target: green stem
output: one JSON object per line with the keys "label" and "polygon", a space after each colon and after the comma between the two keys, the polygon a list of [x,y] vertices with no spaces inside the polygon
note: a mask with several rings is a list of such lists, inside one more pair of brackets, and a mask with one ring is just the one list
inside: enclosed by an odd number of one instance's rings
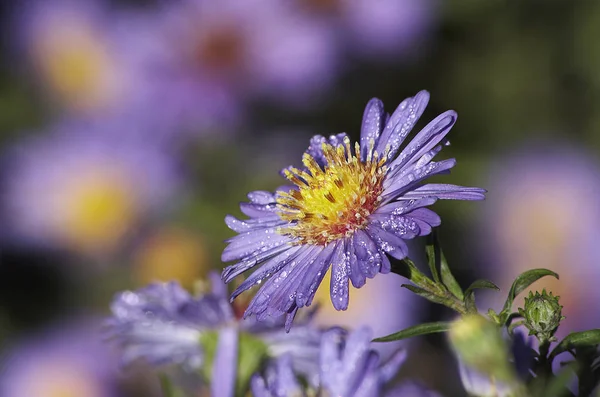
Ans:
{"label": "green stem", "polygon": [[434,281],[421,272],[411,261],[403,261],[407,268],[396,266],[392,266],[392,272],[407,278],[417,287],[425,291],[431,295],[431,297],[423,295],[425,298],[435,303],[441,304],[463,315],[467,314],[470,312],[463,301],[458,298],[447,289],[434,282]]}

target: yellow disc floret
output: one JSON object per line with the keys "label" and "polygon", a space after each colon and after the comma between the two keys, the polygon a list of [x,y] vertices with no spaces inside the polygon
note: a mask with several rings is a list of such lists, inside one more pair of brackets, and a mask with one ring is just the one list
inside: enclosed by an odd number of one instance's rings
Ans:
{"label": "yellow disc floret", "polygon": [[291,223],[289,227],[281,228],[278,232],[295,237],[299,243],[324,245],[338,239],[351,236],[356,230],[366,228],[368,221],[368,217],[378,206],[386,169],[385,164],[387,158],[373,151],[372,141],[365,162],[360,160],[360,145],[356,143],[354,153],[352,153],[349,138],[344,136],[343,144],[336,147],[324,142],[322,148],[326,164],[322,168],[311,155],[305,152],[302,161],[307,171],[291,168],[285,171],[285,176],[297,186],[288,192],[280,192],[277,200],[280,218]]}

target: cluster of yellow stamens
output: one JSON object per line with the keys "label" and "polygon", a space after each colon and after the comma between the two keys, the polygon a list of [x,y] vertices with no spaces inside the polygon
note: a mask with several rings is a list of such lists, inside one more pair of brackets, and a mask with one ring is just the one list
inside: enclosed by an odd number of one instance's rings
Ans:
{"label": "cluster of yellow stamens", "polygon": [[279,229],[280,233],[295,237],[298,243],[325,245],[331,241],[350,236],[357,230],[365,228],[368,222],[367,218],[379,205],[386,169],[386,155],[381,156],[373,150],[374,143],[370,142],[367,158],[363,163],[360,158],[360,145],[356,142],[353,154],[349,138],[345,137],[342,144],[336,147],[324,142],[322,148],[326,164],[323,169],[309,153],[304,154],[302,161],[307,171],[292,168],[285,171],[286,178],[296,185],[296,189],[290,190],[289,193],[281,192],[277,200],[280,218],[290,222],[290,226]]}

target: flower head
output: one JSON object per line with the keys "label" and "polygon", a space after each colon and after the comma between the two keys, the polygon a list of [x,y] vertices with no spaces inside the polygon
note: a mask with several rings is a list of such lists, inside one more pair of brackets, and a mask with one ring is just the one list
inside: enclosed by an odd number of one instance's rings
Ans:
{"label": "flower head", "polygon": [[17,345],[0,358],[0,394],[4,397],[20,397],[24,396],[53,397],[59,396],[70,397],[80,396],[93,397],[115,397],[119,395],[117,388],[117,373],[113,370],[117,360],[103,345],[101,336],[97,331],[98,325],[95,321],[91,323],[65,323],[54,329],[46,331]]}
{"label": "flower head", "polygon": [[7,229],[12,238],[41,245],[64,248],[84,254],[101,255],[112,252],[119,247],[125,237],[147,216],[163,208],[178,186],[179,178],[174,159],[156,143],[136,138],[130,139],[124,136],[117,138],[104,135],[104,131],[113,127],[125,134],[134,126],[127,124],[104,126],[75,123],[58,127],[47,136],[26,140],[17,144],[6,154],[5,165],[11,172],[6,175],[6,193],[3,198]]}
{"label": "flower head", "polygon": [[[321,340],[320,371],[319,383],[315,386],[308,386],[309,390],[305,390],[300,384],[291,367],[289,357],[282,357],[271,367],[267,369],[265,378],[256,374],[252,380],[252,390],[254,395],[258,397],[273,397],[319,395],[356,397],[363,396],[376,397],[380,396],[427,395],[425,389],[416,384],[404,384],[386,393],[385,389],[392,378],[396,375],[406,356],[405,351],[397,351],[388,362],[382,365],[379,356],[371,346],[371,330],[364,326],[349,334],[338,328],[334,328],[326,332]],[[320,393],[314,393],[313,387],[317,389]]]}
{"label": "flower head", "polygon": [[331,269],[330,296],[336,310],[345,310],[348,306],[349,281],[358,289],[378,273],[388,273],[391,269],[386,253],[398,259],[406,258],[408,249],[404,240],[429,234],[433,227],[440,225],[440,217],[426,207],[441,199],[479,200],[484,198],[484,190],[445,184],[422,184],[426,178],[449,171],[455,164],[455,159],[431,161],[446,142],[446,136],[458,117],[453,110],[443,113],[425,127],[400,151],[400,147],[428,104],[429,94],[423,90],[414,97],[404,100],[391,116],[386,115],[381,101],[374,99],[369,102],[364,113],[360,142],[353,145],[344,133],[327,138],[315,136],[303,157],[303,168],[289,167],[281,172],[294,185],[284,187],[273,194],[261,190],[248,195],[250,203],[241,203],[241,211],[251,219],[240,220],[230,216],[226,217],[226,224],[240,235],[231,238],[221,257],[225,261],[240,261],[224,270],[223,277],[226,283],[245,271],[259,265],[259,269],[246,279],[234,293],[233,298],[255,285],[265,282],[249,306],[246,315],[256,314],[260,320],[270,316],[288,314],[287,329],[299,307],[309,306],[326,272]]}
{"label": "flower head", "polygon": [[231,395],[234,386],[242,387],[265,360],[285,355],[291,356],[294,369],[313,382],[318,375],[317,362],[321,332],[305,323],[289,334],[283,332],[281,322],[259,323],[252,321],[238,321],[228,300],[225,286],[216,274],[211,274],[213,291],[194,298],[176,282],[155,284],[137,291],[126,291],[116,297],[111,307],[113,315],[107,322],[108,329],[114,340],[123,347],[123,360],[126,365],[140,358],[154,365],[175,364],[190,370],[202,370],[206,380],[210,378],[213,395]]}

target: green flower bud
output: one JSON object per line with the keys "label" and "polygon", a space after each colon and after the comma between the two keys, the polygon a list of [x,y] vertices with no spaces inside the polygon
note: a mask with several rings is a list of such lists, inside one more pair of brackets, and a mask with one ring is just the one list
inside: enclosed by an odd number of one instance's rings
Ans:
{"label": "green flower bud", "polygon": [[559,303],[559,296],[554,297],[550,291],[549,295],[544,288],[541,294],[537,291],[534,295],[531,291],[525,299],[524,308],[519,308],[519,314],[525,318],[525,326],[530,330],[529,335],[534,335],[543,343],[555,341],[554,334],[561,322],[565,317],[562,316],[562,307]]}
{"label": "green flower bud", "polygon": [[460,360],[470,367],[475,368],[479,371],[503,381],[509,381],[513,379],[514,375],[512,367],[510,366],[508,348],[501,334],[501,330],[498,326],[479,315],[466,315],[458,320],[454,321],[449,331],[449,336],[450,342]]}

